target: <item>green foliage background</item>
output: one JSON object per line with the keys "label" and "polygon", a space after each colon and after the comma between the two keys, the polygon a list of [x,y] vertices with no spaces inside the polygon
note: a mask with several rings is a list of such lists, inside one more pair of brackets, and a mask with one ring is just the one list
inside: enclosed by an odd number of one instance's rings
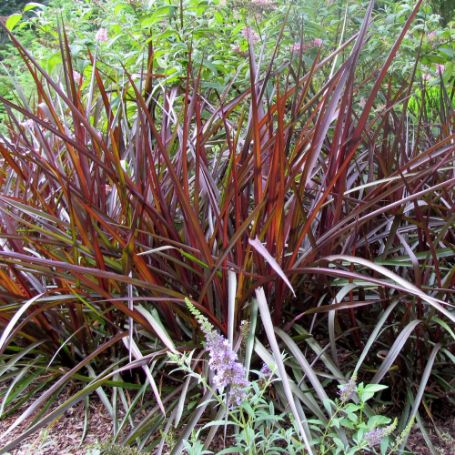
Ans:
{"label": "green foliage background", "polygon": [[29,4],[29,0],[2,0],[0,3],[0,16],[4,16],[20,11],[28,2]]}

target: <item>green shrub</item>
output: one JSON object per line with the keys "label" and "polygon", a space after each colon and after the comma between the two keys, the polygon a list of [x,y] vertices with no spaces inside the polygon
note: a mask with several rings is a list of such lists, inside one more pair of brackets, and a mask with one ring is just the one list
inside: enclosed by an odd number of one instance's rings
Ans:
{"label": "green shrub", "polygon": [[7,16],[14,13],[19,12],[20,12],[25,5],[30,2],[27,0],[2,0],[2,2],[0,6],[0,16]]}

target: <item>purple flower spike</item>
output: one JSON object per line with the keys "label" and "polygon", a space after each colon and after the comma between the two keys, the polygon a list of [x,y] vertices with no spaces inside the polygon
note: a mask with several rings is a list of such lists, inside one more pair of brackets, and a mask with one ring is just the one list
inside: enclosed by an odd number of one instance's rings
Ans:
{"label": "purple flower spike", "polygon": [[378,428],[371,431],[367,432],[364,436],[365,441],[368,443],[368,446],[372,447],[376,446],[380,444],[384,436],[384,432],[383,429]]}
{"label": "purple flower spike", "polygon": [[343,403],[350,401],[355,397],[356,389],[356,379],[353,375],[349,381],[349,382],[340,386],[339,385],[339,390],[338,395],[339,393],[340,401]]}
{"label": "purple flower spike", "polygon": [[230,387],[230,392],[228,406],[239,405],[245,399],[247,394],[246,390],[249,386],[249,382],[246,378],[246,371],[243,365],[237,361],[237,354],[231,348],[228,341],[221,335],[215,331],[211,330],[205,332],[206,341],[205,346],[209,353],[209,366],[214,374],[214,384],[219,391],[226,387]]}
{"label": "purple flower spike", "polygon": [[393,423],[385,427],[381,428],[377,428],[365,433],[364,438],[370,448],[381,444],[382,439],[390,435],[395,429],[397,425],[397,419]]}
{"label": "purple flower spike", "polygon": [[186,300],[187,305],[191,312],[195,317],[205,335],[205,347],[209,354],[209,365],[210,369],[214,374],[213,382],[218,391],[222,391],[225,387],[229,387],[228,406],[232,408],[239,405],[245,400],[250,383],[247,379],[246,371],[244,367],[238,360],[237,354],[232,349],[227,339],[217,332],[207,319],[193,306],[189,300]]}
{"label": "purple flower spike", "polygon": [[272,373],[272,371],[268,365],[264,363],[260,371],[260,374],[265,377],[269,377]]}

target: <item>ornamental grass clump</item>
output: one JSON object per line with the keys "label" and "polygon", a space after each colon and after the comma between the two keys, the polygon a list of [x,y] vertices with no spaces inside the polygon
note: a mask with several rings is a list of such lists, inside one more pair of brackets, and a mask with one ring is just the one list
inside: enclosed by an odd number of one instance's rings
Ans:
{"label": "ornamental grass clump", "polygon": [[[419,417],[421,402],[440,399],[453,406],[454,368],[453,253],[454,159],[453,110],[444,82],[450,67],[433,79],[439,82],[437,103],[426,104],[429,84],[424,84],[411,110],[416,79],[395,80],[390,68],[422,2],[416,1],[386,55],[373,59],[370,67],[361,66],[364,50],[372,38],[373,1],[368,5],[360,30],[357,21],[338,36],[324,36],[324,46],[305,49],[309,36],[291,36],[275,44],[293,57],[269,61],[260,48],[272,42],[265,28],[253,27],[263,40],[250,39],[240,84],[208,90],[197,61],[189,61],[184,78],[163,79],[155,59],[163,52],[156,40],[140,75],[125,59],[120,79],[106,69],[105,53],[115,41],[115,36],[92,49],[85,60],[72,56],[71,38],[62,26],[58,35],[61,54],[57,70],[51,73],[11,34],[7,34],[33,79],[35,96],[0,97],[8,116],[0,142],[0,347],[1,415],[23,408],[23,389],[34,402],[11,425],[8,436],[31,415],[36,423],[6,446],[8,451],[27,436],[53,421],[92,392],[98,393],[114,422],[114,437],[127,444],[159,445],[163,423],[182,441],[211,414],[212,391],[205,387],[202,397],[193,377],[171,379],[166,354],[195,349],[194,319],[184,306],[187,295],[212,325],[204,332],[208,358],[209,380],[223,400],[216,412],[239,412],[246,376],[231,341],[249,338],[241,351],[246,370],[261,362],[277,364],[276,404],[281,411],[292,402],[296,425],[315,415],[324,426],[333,415],[327,399],[335,383],[346,384],[348,370],[367,383],[389,383],[387,415],[403,412],[398,432],[410,417]],[[82,388],[58,407],[37,415],[42,406],[72,381]],[[300,424],[299,436],[310,444],[316,435]],[[265,303],[253,298],[257,288],[262,287]],[[187,57],[197,56],[197,38]],[[200,359],[194,359],[193,370],[200,372]],[[252,23],[238,24],[237,35]],[[293,43],[302,43],[300,50],[288,48]]]}

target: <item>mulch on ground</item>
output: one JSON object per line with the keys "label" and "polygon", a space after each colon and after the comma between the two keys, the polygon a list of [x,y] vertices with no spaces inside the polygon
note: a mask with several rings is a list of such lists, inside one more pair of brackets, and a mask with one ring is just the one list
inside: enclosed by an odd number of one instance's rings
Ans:
{"label": "mulch on ground", "polygon": [[[83,440],[84,424],[86,412],[84,402],[80,402],[53,422],[46,428],[24,439],[20,445],[8,453],[12,455],[86,455],[88,448],[112,438],[112,421],[105,408],[96,395],[90,396],[87,433]],[[444,421],[437,421],[438,432],[429,423],[428,430],[432,442],[438,454],[443,455],[455,455],[455,415],[451,415]],[[408,446],[412,453],[418,455],[431,455],[431,451],[427,448],[424,438],[416,425],[408,438]],[[14,429],[7,437],[0,441],[0,448],[5,446],[9,442],[20,436],[31,422],[32,417]],[[0,420],[0,436],[5,432],[26,408],[26,404],[15,414]],[[68,396],[64,393],[60,396],[60,401],[65,400]],[[59,403],[54,404],[54,409]]]}
{"label": "mulch on ground", "polygon": [[[96,396],[90,399],[87,432],[82,442],[86,410],[82,401],[67,411],[59,418],[44,429],[28,437],[16,448],[7,453],[14,455],[85,455],[87,448],[96,444],[112,438],[112,422],[104,407]],[[21,435],[33,419],[28,419],[13,430],[0,444],[0,448]],[[0,421],[0,435],[4,433],[19,416],[20,412]]]}

